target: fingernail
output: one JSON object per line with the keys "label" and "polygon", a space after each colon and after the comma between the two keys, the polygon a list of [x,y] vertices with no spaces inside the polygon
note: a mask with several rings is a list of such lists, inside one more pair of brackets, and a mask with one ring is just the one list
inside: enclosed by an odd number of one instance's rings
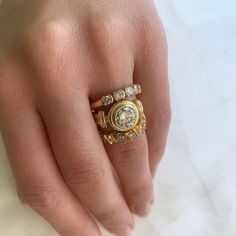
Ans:
{"label": "fingernail", "polygon": [[135,206],[134,209],[136,214],[143,217],[148,215],[150,213],[151,209],[152,206],[150,202],[146,202],[148,203],[144,203],[144,204],[139,206]]}
{"label": "fingernail", "polygon": [[129,236],[131,235],[131,231],[132,231],[130,227],[126,225],[121,225],[123,226],[118,226],[112,229],[111,231],[118,236]]}

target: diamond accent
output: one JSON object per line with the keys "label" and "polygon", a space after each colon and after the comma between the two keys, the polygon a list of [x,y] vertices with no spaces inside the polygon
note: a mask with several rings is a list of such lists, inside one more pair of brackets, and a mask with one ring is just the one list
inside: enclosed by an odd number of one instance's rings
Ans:
{"label": "diamond accent", "polygon": [[117,136],[117,141],[120,143],[124,143],[126,141],[125,134],[123,133],[118,133]]}
{"label": "diamond accent", "polygon": [[141,128],[141,132],[144,133],[146,128],[146,121],[143,121],[140,126]]}
{"label": "diamond accent", "polygon": [[112,103],[113,103],[113,99],[112,95],[108,94],[110,95],[106,95],[102,97],[102,101],[103,105],[107,106],[108,105]]}
{"label": "diamond accent", "polygon": [[134,93],[135,95],[135,91],[134,87],[128,86],[130,87],[125,88],[126,94],[129,96],[133,95]]}
{"label": "diamond accent", "polygon": [[141,92],[141,86],[139,84],[135,84],[134,86],[134,90],[136,94],[140,94]]}
{"label": "diamond accent", "polygon": [[137,138],[138,136],[138,134],[133,130],[131,130],[131,131],[127,133],[128,138],[132,141],[133,140]]}
{"label": "diamond accent", "polygon": [[115,91],[113,95],[116,101],[117,101],[121,100],[125,98],[125,92],[121,89],[116,91]]}
{"label": "diamond accent", "polygon": [[133,128],[136,124],[139,118],[137,113],[134,108],[127,106],[122,106],[116,113],[115,118],[115,122],[117,126],[121,129],[126,129]]}

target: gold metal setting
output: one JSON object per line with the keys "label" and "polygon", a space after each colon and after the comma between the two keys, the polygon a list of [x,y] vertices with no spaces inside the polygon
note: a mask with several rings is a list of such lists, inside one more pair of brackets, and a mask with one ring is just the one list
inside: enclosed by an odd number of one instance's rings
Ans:
{"label": "gold metal setting", "polygon": [[[135,127],[135,126],[138,122],[139,118],[139,113],[138,109],[134,103],[130,101],[124,100],[113,105],[108,114],[108,116],[109,122],[113,129],[117,131],[124,132],[129,130]],[[118,121],[119,119],[119,112],[122,112],[122,108],[124,110],[122,114],[120,116],[127,116],[127,117],[128,118],[124,117],[123,120],[126,118],[127,122],[122,127],[121,122]],[[130,117],[128,117],[127,113],[128,113],[127,110],[129,110]]]}
{"label": "gold metal setting", "polygon": [[112,104],[116,101],[120,101],[120,100],[124,99],[133,95],[137,95],[141,93],[141,87],[139,84],[135,84],[130,86],[129,86],[124,89],[119,89],[113,92],[113,94],[108,94],[104,96],[100,99],[90,104],[91,108],[91,109],[95,109],[104,106],[108,106]]}
{"label": "gold metal setting", "polygon": [[102,97],[103,98],[99,101],[103,104],[101,108],[104,108],[99,110],[98,101],[91,104],[91,108],[95,121],[98,126],[100,137],[106,142],[110,144],[120,143],[124,143],[135,140],[139,136],[145,132],[146,126],[146,118],[144,112],[143,106],[140,100],[136,99],[132,101],[127,99],[129,97],[141,93],[141,89],[140,85],[136,84],[135,85],[129,86],[124,89],[120,89],[115,91],[113,95],[109,94]]}
{"label": "gold metal setting", "polygon": [[111,132],[100,132],[100,134],[102,138],[104,141],[110,143],[108,144],[121,143],[126,143],[126,142],[135,140],[138,136],[144,133],[146,128],[146,119],[144,114],[143,113],[140,117],[139,123],[132,129],[127,132],[119,132],[115,131]]}

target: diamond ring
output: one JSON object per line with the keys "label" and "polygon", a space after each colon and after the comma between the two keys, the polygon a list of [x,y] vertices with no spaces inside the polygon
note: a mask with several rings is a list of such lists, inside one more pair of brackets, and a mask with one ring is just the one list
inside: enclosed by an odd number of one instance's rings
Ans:
{"label": "diamond ring", "polygon": [[[146,119],[141,101],[135,98],[133,101],[127,99],[128,95],[122,97],[124,98],[117,99],[116,95],[119,93],[122,94],[121,89],[114,92],[113,95],[115,98],[115,103],[114,101],[107,105],[103,104],[103,109],[98,110],[99,106],[95,109],[91,105],[91,107],[96,124],[97,124],[100,135],[104,141],[111,144],[118,143],[125,143],[131,141],[135,139],[140,135],[145,132],[146,126]],[[136,95],[142,91],[139,85],[139,87],[138,93],[136,89]],[[135,86],[132,87],[135,88]],[[135,89],[134,92],[135,95]]]}
{"label": "diamond ring", "polygon": [[126,87],[125,89],[119,89],[115,91],[111,94],[104,95],[102,98],[96,101],[91,103],[90,105],[92,109],[95,109],[99,107],[106,106],[113,104],[114,102],[122,100],[133,95],[137,95],[141,93],[141,86],[138,84],[134,84],[134,85]]}

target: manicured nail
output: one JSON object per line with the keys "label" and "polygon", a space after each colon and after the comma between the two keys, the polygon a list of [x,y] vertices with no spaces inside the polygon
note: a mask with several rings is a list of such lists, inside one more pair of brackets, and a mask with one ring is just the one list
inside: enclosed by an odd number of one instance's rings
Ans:
{"label": "manicured nail", "polygon": [[118,236],[130,236],[132,231],[130,227],[126,225],[121,225],[123,226],[118,226],[112,229],[111,231]]}
{"label": "manicured nail", "polygon": [[143,217],[148,215],[150,213],[152,205],[150,202],[148,202],[144,203],[145,204],[139,206],[135,206],[134,209],[136,214]]}

